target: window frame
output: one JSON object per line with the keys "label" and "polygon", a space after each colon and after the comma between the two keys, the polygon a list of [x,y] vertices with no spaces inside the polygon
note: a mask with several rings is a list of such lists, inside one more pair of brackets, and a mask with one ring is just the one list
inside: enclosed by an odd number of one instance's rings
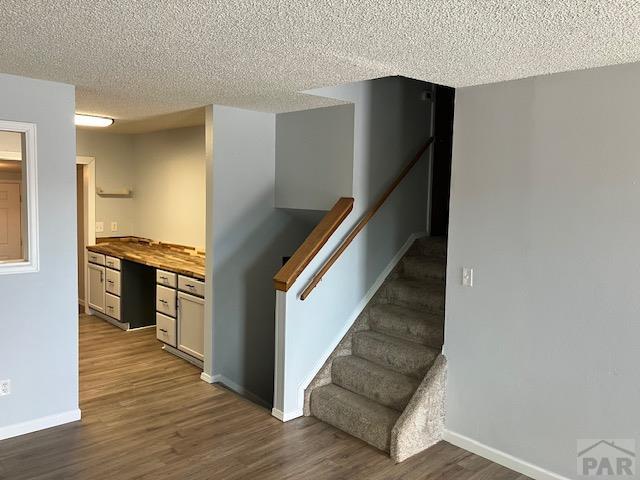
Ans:
{"label": "window frame", "polygon": [[39,272],[39,231],[38,200],[36,124],[16,121],[0,120],[0,131],[10,131],[24,134],[23,171],[27,173],[22,183],[27,192],[21,192],[26,205],[26,227],[27,247],[25,260],[11,261],[0,261],[0,275],[31,273]]}

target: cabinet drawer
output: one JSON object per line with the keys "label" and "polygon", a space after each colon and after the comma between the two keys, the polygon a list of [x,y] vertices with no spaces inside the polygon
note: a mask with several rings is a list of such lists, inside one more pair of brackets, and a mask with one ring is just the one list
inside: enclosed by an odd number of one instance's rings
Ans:
{"label": "cabinet drawer", "polygon": [[156,311],[175,318],[176,316],[176,290],[161,286],[162,285],[156,285]]}
{"label": "cabinet drawer", "polygon": [[105,263],[106,267],[116,270],[121,270],[121,263],[120,259],[114,257],[106,256],[106,258]]}
{"label": "cabinet drawer", "polygon": [[105,255],[89,251],[88,252],[88,262],[99,265],[105,265]]}
{"label": "cabinet drawer", "polygon": [[197,280],[193,278],[180,275],[178,278],[178,289],[189,293],[197,296],[204,297],[204,282]]}
{"label": "cabinet drawer", "polygon": [[121,292],[120,272],[115,270],[106,269],[106,288],[105,286],[106,291],[115,295],[120,296]]}
{"label": "cabinet drawer", "polygon": [[104,312],[111,317],[119,321],[121,320],[120,309],[120,298],[114,295],[107,293],[105,295],[105,303],[106,307]]}
{"label": "cabinet drawer", "polygon": [[177,275],[174,273],[161,270],[156,270],[156,282],[161,285],[168,287],[175,288],[177,287]]}
{"label": "cabinet drawer", "polygon": [[156,313],[156,329],[157,339],[165,343],[174,347],[178,346],[177,345],[176,338],[176,320],[160,313]]}

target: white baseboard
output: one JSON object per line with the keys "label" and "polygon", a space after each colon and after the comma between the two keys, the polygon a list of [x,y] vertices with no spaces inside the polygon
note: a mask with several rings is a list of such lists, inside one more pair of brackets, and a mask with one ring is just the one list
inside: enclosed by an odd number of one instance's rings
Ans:
{"label": "white baseboard", "polygon": [[570,480],[569,478],[547,470],[506,453],[481,443],[463,435],[447,430],[443,431],[443,439],[452,444],[489,460],[536,480]]}
{"label": "white baseboard", "polygon": [[238,384],[224,376],[220,374],[216,374],[212,376],[213,383],[220,383],[227,387],[233,391],[255,403],[262,406],[266,408],[270,408],[272,406],[270,404],[252,392],[246,389],[245,387]]}
{"label": "white baseboard", "polygon": [[211,384],[215,383],[214,382],[214,377],[204,372],[202,372],[200,376],[200,379],[205,382]]}
{"label": "white baseboard", "polygon": [[343,328],[328,347],[315,365],[310,374],[298,388],[298,402],[297,409],[284,414],[285,418],[293,419],[303,415],[304,403],[304,393],[306,389],[311,383],[346,334],[380,288],[384,282],[405,255],[409,249],[417,239],[427,236],[424,232],[410,234],[408,239],[380,274],[374,283],[354,310]]}
{"label": "white baseboard", "polygon": [[3,427],[0,427],[0,440],[6,439],[42,430],[68,423],[80,420],[81,418],[81,413],[80,409],[76,409],[70,411],[52,415],[16,424]]}
{"label": "white baseboard", "polygon": [[271,412],[274,417],[283,422],[286,422],[300,417],[304,415],[303,411],[299,411],[289,412],[286,413],[273,407]]}

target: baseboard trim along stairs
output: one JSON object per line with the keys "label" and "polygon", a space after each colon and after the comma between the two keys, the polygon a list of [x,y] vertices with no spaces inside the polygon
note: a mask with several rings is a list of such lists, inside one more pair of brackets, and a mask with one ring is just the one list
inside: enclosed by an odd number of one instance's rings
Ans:
{"label": "baseboard trim along stairs", "polygon": [[530,463],[504,452],[486,445],[463,435],[445,429],[443,432],[443,439],[449,443],[482,457],[536,480],[570,480],[569,478]]}
{"label": "baseboard trim along stairs", "polygon": [[444,399],[446,376],[446,359],[441,353],[444,330],[444,290],[446,263],[446,238],[421,237],[413,242],[372,295],[367,304],[305,391],[305,414],[314,416],[390,454],[395,461],[400,462],[440,441],[444,427]]}

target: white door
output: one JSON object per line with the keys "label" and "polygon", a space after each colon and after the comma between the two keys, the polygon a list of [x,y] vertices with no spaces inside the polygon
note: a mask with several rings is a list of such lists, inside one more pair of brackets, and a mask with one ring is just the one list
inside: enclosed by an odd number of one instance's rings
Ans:
{"label": "white door", "polygon": [[21,236],[22,234],[21,215],[20,183],[0,183],[0,261],[5,260],[23,260]]}
{"label": "white door", "polygon": [[180,292],[178,294],[178,348],[188,354],[203,361],[204,339],[204,299]]}
{"label": "white door", "polygon": [[105,269],[104,267],[92,264],[87,264],[87,273],[88,279],[87,284],[88,288],[87,297],[89,308],[98,312],[105,313]]}

